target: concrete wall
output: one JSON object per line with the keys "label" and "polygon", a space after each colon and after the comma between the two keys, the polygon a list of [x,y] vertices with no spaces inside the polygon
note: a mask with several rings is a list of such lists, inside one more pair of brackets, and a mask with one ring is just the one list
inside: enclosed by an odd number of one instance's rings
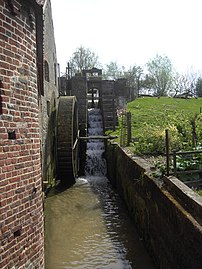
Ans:
{"label": "concrete wall", "polygon": [[124,200],[144,242],[149,252],[153,258],[158,268],[174,269],[194,269],[201,268],[202,262],[202,254],[201,250],[202,242],[202,216],[201,212],[202,202],[202,198],[191,190],[188,191],[186,186],[177,179],[167,178],[164,181],[156,180],[150,176],[150,167],[145,161],[139,158],[133,158],[127,155],[116,143],[112,144],[108,143],[106,153],[108,165],[108,176],[110,180]]}
{"label": "concrete wall", "polygon": [[44,264],[44,250],[43,211],[41,173],[40,142],[38,92],[37,63],[36,59],[37,55],[35,17],[41,15],[42,20],[42,10],[32,2],[26,1],[10,1],[11,6],[7,5],[8,1],[0,0],[0,81],[0,179],[0,268],[4,269],[11,268],[43,268]]}
{"label": "concrete wall", "polygon": [[[53,25],[52,16],[51,5],[50,0],[46,0],[43,7],[44,19],[44,95],[40,95],[40,118],[41,140],[42,164],[42,172],[44,187],[54,185],[55,181],[56,173],[56,150],[55,146],[56,136],[56,116],[58,105],[58,98],[59,94],[58,89],[58,69],[56,53],[56,49],[54,35],[54,29]],[[46,74],[47,70],[46,71],[45,62],[48,67],[48,75],[49,79],[47,80]]]}

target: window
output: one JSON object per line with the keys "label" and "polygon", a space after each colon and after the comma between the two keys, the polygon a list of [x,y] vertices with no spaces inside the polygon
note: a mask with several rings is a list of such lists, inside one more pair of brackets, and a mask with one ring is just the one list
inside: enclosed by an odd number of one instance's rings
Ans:
{"label": "window", "polygon": [[50,101],[47,101],[47,115],[50,116]]}
{"label": "window", "polygon": [[49,66],[47,61],[44,62],[45,76],[45,80],[49,82],[50,81],[49,74]]}
{"label": "window", "polygon": [[55,85],[57,85],[57,65],[58,64],[54,63],[54,75],[55,81]]}

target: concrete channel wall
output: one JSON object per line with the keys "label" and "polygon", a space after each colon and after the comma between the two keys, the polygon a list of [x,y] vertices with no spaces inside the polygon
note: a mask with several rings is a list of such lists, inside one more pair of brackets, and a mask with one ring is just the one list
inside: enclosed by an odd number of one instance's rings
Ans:
{"label": "concrete channel wall", "polygon": [[199,269],[202,265],[202,216],[201,212],[202,204],[202,198],[187,187],[180,181],[173,177],[165,178],[163,181],[152,178],[149,164],[140,158],[130,156],[119,147],[117,143],[112,143],[108,142],[106,149],[106,155],[108,166],[108,175],[109,179],[125,202],[128,208],[129,212],[137,227],[138,231],[157,267],[167,269]]}

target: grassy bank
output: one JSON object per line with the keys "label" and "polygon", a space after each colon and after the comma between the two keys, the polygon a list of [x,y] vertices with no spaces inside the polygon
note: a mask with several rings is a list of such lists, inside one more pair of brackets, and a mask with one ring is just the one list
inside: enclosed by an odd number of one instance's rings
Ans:
{"label": "grassy bank", "polygon": [[183,120],[187,120],[194,117],[195,115],[200,113],[200,106],[202,110],[202,99],[184,99],[163,97],[159,98],[154,98],[149,97],[145,98],[140,98],[128,103],[128,109],[132,115],[132,136],[136,136],[142,133],[145,128],[145,124],[161,127],[169,128],[170,125],[179,123]]}
{"label": "grassy bank", "polygon": [[[164,97],[158,98],[146,97],[148,98],[139,98],[129,103],[127,108],[131,113],[132,117],[131,121],[132,137],[135,142],[131,144],[135,154],[146,155],[157,155],[165,153],[165,129],[168,129],[170,134],[170,144],[171,150],[189,150],[195,146],[200,146],[202,138],[202,113],[200,113],[202,109],[202,99],[181,99]],[[121,126],[119,126],[119,130],[116,131],[119,135]]]}
{"label": "grassy bank", "polygon": [[[131,112],[131,117],[132,139],[129,148],[135,155],[139,155],[152,161],[157,170],[157,176],[158,176],[165,172],[165,131],[167,128],[169,132],[170,148],[170,153],[174,150],[180,151],[181,150],[185,151],[198,149],[202,150],[202,98],[182,99],[163,97],[160,98],[150,97],[140,98],[128,103],[127,110]],[[193,160],[185,158],[177,158],[177,169],[182,170],[196,169],[201,169],[202,165],[202,154],[195,156]],[[119,120],[119,126],[114,134],[119,135],[120,138],[121,128],[121,117]],[[183,177],[187,180],[187,177]]]}

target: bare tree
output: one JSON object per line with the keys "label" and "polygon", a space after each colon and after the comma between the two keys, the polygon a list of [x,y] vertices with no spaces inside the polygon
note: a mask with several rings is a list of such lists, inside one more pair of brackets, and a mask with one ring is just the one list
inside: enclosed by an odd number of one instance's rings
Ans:
{"label": "bare tree", "polygon": [[90,69],[94,67],[95,67],[99,68],[101,65],[98,60],[98,57],[91,49],[81,46],[76,49],[76,50],[72,55],[72,56],[69,61],[72,75],[73,74],[78,73],[85,69]]}
{"label": "bare tree", "polygon": [[183,93],[184,87],[184,79],[183,75],[178,73],[179,72],[177,72],[173,74],[172,89],[170,92],[175,98],[178,95]]}
{"label": "bare tree", "polygon": [[196,96],[198,97],[202,97],[202,79],[200,76],[197,80],[195,90],[196,88]]}
{"label": "bare tree", "polygon": [[195,89],[196,91],[196,86],[197,80],[199,76],[196,71],[195,72],[192,68],[190,69],[189,69],[185,75],[187,79],[187,83],[186,85],[187,87],[185,89],[186,93],[191,94],[189,95],[195,96],[196,94]]}
{"label": "bare tree", "polygon": [[136,98],[139,95],[141,87],[142,87],[142,79],[143,71],[142,67],[141,67],[137,65],[132,66],[134,67],[130,67],[130,69],[128,71],[124,72],[124,76],[127,80],[127,83],[133,94],[133,95],[132,99]]}
{"label": "bare tree", "polygon": [[124,66],[122,66],[120,67],[117,62],[113,61],[112,60],[109,64],[108,63],[104,69],[103,74],[103,78],[106,79],[116,80],[116,79],[124,77],[124,70],[125,70]]}
{"label": "bare tree", "polygon": [[186,72],[188,73],[182,74],[180,74],[176,72],[173,76],[172,89],[172,90],[174,97],[181,96],[185,97],[185,98],[189,96],[196,96],[196,86],[198,78],[199,77],[197,73],[192,70],[190,70]]}

